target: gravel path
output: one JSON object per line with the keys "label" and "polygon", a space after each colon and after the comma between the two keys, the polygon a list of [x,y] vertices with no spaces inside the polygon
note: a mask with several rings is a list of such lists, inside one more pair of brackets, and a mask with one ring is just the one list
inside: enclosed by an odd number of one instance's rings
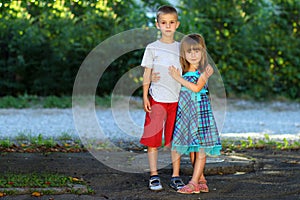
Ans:
{"label": "gravel path", "polygon": [[[280,102],[268,103],[260,103],[248,101],[236,101],[232,100],[227,102],[227,107],[225,117],[223,115],[224,123],[218,124],[223,137],[245,137],[249,136],[258,137],[262,136],[266,133],[273,137],[283,138],[281,137],[296,138],[300,138],[300,104],[296,103],[284,103]],[[0,109],[0,138],[13,137],[22,134],[36,135],[41,134],[45,137],[56,137],[61,135],[67,133],[75,137],[79,136],[74,123],[73,114],[72,109]],[[140,109],[130,109],[130,117],[126,116],[126,111],[122,109],[118,110],[118,115],[117,124],[115,118],[110,109],[97,109],[96,114],[99,124],[106,136],[110,138],[124,138],[124,133],[131,137],[139,138],[142,132],[144,117],[144,111]]]}

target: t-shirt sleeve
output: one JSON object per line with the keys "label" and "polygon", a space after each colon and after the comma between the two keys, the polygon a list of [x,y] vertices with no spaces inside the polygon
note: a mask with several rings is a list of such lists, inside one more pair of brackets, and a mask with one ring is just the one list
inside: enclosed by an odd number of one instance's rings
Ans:
{"label": "t-shirt sleeve", "polygon": [[151,48],[152,47],[147,46],[144,53],[141,65],[143,67],[153,68],[153,59],[154,61],[153,56],[154,58],[153,53],[153,52]]}

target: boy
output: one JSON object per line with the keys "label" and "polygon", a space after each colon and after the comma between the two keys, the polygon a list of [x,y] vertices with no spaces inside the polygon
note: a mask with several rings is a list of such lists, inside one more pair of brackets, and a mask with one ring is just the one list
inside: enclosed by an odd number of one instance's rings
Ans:
{"label": "boy", "polygon": [[[179,26],[178,15],[176,9],[170,6],[162,6],[157,10],[156,21],[156,26],[161,32],[161,38],[147,46],[143,57],[141,66],[144,67],[143,84],[143,104],[146,114],[144,128],[144,132],[140,142],[144,145],[148,147],[148,157],[150,172],[149,188],[152,190],[161,190],[162,186],[158,174],[157,167],[158,149],[162,144],[162,133],[164,133],[165,146],[170,148],[175,120],[179,93],[181,85],[177,82],[169,75],[168,70],[169,66],[173,65],[181,71],[181,68],[179,60],[179,43],[173,39],[176,30]],[[173,168],[173,173],[170,184],[175,190],[185,186],[179,176],[180,159],[174,161],[172,152]],[[152,73],[160,73],[159,81],[151,82]]]}

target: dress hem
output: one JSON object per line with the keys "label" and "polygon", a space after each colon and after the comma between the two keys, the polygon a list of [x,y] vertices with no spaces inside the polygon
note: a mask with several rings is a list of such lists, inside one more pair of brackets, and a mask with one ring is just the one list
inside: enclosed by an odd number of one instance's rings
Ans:
{"label": "dress hem", "polygon": [[187,146],[177,145],[173,145],[172,148],[172,150],[174,150],[178,152],[180,154],[184,154],[188,155],[190,153],[194,152],[198,152],[202,149],[204,149],[205,153],[212,156],[221,155],[220,150],[221,152],[222,146],[220,145],[218,145],[206,147],[195,145],[197,146]]}

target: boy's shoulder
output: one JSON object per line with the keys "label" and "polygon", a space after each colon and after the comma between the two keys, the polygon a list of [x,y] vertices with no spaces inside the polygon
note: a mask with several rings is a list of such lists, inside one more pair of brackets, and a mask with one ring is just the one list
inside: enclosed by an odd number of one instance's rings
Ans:
{"label": "boy's shoulder", "polygon": [[174,41],[174,43],[169,43],[171,44],[161,42],[160,40],[155,40],[157,41],[152,42],[147,45],[147,47],[152,48],[166,46],[172,46],[174,45],[178,46],[181,44],[177,41]]}
{"label": "boy's shoulder", "polygon": [[157,41],[152,42],[147,45],[147,47],[154,47],[158,45],[159,45],[160,41],[159,43],[159,40],[155,40]]}

